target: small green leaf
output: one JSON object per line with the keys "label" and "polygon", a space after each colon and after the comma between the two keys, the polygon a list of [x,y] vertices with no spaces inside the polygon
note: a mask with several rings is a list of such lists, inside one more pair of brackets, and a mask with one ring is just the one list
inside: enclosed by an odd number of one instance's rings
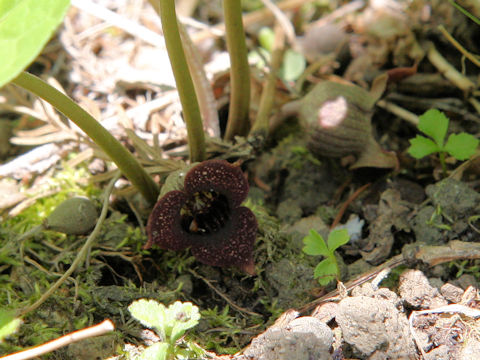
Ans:
{"label": "small green leaf", "polygon": [[0,343],[2,342],[4,338],[10,335],[11,335],[17,330],[21,323],[21,319],[15,318],[14,312],[0,309]]}
{"label": "small green leaf", "polygon": [[312,229],[309,234],[303,240],[304,245],[303,252],[309,255],[322,255],[328,257],[331,253],[328,248],[322,236]]}
{"label": "small green leaf", "polygon": [[158,301],[153,300],[139,299],[141,300],[134,301],[128,308],[129,311],[134,318],[139,321],[145,326],[150,328],[154,328],[159,334],[162,338],[163,341],[165,336],[166,316],[165,312],[166,310],[164,305],[157,302]]}
{"label": "small green leaf", "polygon": [[167,359],[169,344],[167,343],[161,342],[157,342],[150,346],[145,349],[139,356],[135,357],[135,360],[165,360]]}
{"label": "small green leaf", "polygon": [[443,147],[445,138],[447,131],[449,123],[449,119],[440,111],[436,109],[430,109],[419,117],[419,122],[418,126],[419,130],[432,138],[439,147]]}
{"label": "small green leaf", "polygon": [[285,51],[282,66],[280,70],[280,77],[287,81],[295,81],[301,76],[305,69],[306,65],[306,61],[304,56],[300,53],[294,51],[290,49]]}
{"label": "small green leaf", "polygon": [[327,245],[332,254],[335,250],[341,246],[347,244],[350,239],[350,237],[347,229],[339,229],[335,230],[332,230],[329,235],[328,238]]}
{"label": "small green leaf", "polygon": [[52,35],[55,30],[62,21],[67,10],[70,4],[69,0],[0,0],[0,87],[12,80],[31,63],[43,48]]}
{"label": "small green leaf", "polygon": [[272,51],[275,36],[273,31],[271,28],[267,27],[262,27],[259,32],[258,37],[259,42],[261,47],[265,49],[270,52]]}
{"label": "small green leaf", "polygon": [[467,160],[470,156],[474,154],[479,144],[479,140],[473,136],[464,132],[459,134],[451,134],[448,139],[445,149],[448,153],[454,157],[459,160]]}
{"label": "small green leaf", "polygon": [[319,283],[323,286],[324,285],[326,285],[332,281],[336,278],[337,271],[337,267],[336,265],[331,259],[327,258],[327,259],[322,260],[316,267],[314,271],[314,278],[318,278]]}
{"label": "small green leaf", "polygon": [[411,144],[407,151],[411,156],[417,159],[420,159],[424,157],[433,153],[441,151],[438,145],[431,140],[420,135],[418,135],[413,139],[408,140]]}

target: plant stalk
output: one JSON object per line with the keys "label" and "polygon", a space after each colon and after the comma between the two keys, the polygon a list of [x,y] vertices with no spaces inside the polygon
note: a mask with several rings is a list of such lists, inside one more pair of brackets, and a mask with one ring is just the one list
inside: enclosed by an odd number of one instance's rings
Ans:
{"label": "plant stalk", "polygon": [[232,140],[235,135],[246,136],[249,128],[250,84],[250,74],[247,55],[247,50],[242,19],[241,0],[223,0],[225,26],[226,30],[226,41],[230,59],[231,67],[230,71],[231,89],[231,96],[230,100],[228,121],[225,135],[225,139]]}
{"label": "plant stalk", "polygon": [[180,36],[175,9],[175,4],[174,0],[160,0],[160,14],[164,36],[169,57],[183,110],[183,114],[187,128],[190,157],[190,162],[200,162],[206,159],[205,139],[200,111],[195,91],[186,60]]}
{"label": "plant stalk", "polygon": [[445,158],[445,153],[444,151],[440,151],[439,156],[440,164],[441,162],[442,172],[442,173],[445,178],[447,175],[447,170]]}
{"label": "plant stalk", "polygon": [[153,204],[157,201],[159,190],[158,186],[137,161],[131,153],[102,126],[98,121],[66,95],[61,92],[39,78],[26,72],[23,72],[11,82],[31,92],[49,103],[71,120],[85,132],[111,159],[116,164],[120,170],[140,192],[146,200]]}
{"label": "plant stalk", "polygon": [[[181,22],[177,22],[181,39],[187,62],[194,86],[203,122],[203,128],[210,137],[220,137],[220,128],[216,101],[212,87],[206,75],[201,58],[194,44],[182,23]],[[160,2],[157,0],[148,0],[150,4],[160,17]]]}
{"label": "plant stalk", "polygon": [[275,35],[273,49],[271,54],[270,69],[266,82],[261,95],[258,113],[249,135],[266,137],[269,130],[269,119],[274,103],[275,97],[276,83],[279,71],[283,61],[284,49],[284,34],[282,29],[279,24],[276,24],[275,29]]}

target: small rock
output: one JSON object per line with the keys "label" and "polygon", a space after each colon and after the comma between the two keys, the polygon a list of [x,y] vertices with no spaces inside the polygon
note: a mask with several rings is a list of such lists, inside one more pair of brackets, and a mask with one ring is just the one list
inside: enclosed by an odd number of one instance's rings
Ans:
{"label": "small rock", "polygon": [[338,307],[338,304],[333,302],[327,302],[317,307],[312,314],[312,316],[318,319],[324,323],[327,323],[334,319],[336,315]]}
{"label": "small rock", "polygon": [[433,185],[426,186],[426,193],[436,207],[439,206],[446,215],[454,220],[468,216],[477,208],[480,202],[480,194],[475,191],[463,182],[449,178],[447,178]]}
{"label": "small rock", "polygon": [[366,358],[415,359],[416,352],[409,329],[408,321],[404,314],[400,313],[392,302],[386,300],[376,299],[364,296],[344,298],[340,303],[337,313],[336,320],[342,331],[345,341],[353,347],[354,352],[361,358]]}
{"label": "small rock", "polygon": [[448,305],[447,301],[443,298],[437,289],[432,287],[424,274],[418,270],[406,270],[400,277],[399,293],[405,302],[418,309],[432,309],[438,307]]}
{"label": "small rock", "polygon": [[478,300],[479,295],[478,290],[476,287],[472,286],[468,286],[467,288],[462,295],[462,297],[460,303],[463,305],[473,304],[474,301]]}
{"label": "small rock", "polygon": [[442,295],[443,295],[445,299],[452,303],[458,303],[462,300],[462,295],[464,292],[462,289],[452,284],[448,283],[446,283],[441,287],[440,291]]}
{"label": "small rock", "polygon": [[476,288],[479,288],[479,285],[477,281],[473,275],[469,274],[463,274],[455,281],[453,281],[454,283],[463,289],[467,289],[470,286],[472,286]]}
{"label": "small rock", "polygon": [[249,360],[308,360],[312,359],[321,360],[327,360],[332,359],[330,351],[333,341],[333,336],[332,332],[328,326],[319,320],[313,317],[306,316],[294,319],[284,327],[272,327],[262,334],[252,340],[251,344],[238,359]]}
{"label": "small rock", "polygon": [[429,277],[428,279],[431,286],[438,289],[442,289],[441,288],[445,283],[441,278],[437,277]]}
{"label": "small rock", "polygon": [[361,286],[355,287],[352,291],[352,296],[365,296],[374,298],[382,300],[387,300],[393,304],[400,309],[401,307],[401,303],[400,299],[397,294],[387,288],[376,288],[370,283],[366,283]]}

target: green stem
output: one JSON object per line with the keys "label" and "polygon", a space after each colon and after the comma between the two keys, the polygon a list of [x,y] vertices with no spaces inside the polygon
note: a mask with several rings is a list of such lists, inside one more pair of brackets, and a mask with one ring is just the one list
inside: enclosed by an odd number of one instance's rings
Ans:
{"label": "green stem", "polygon": [[340,282],[340,270],[337,259],[336,260],[335,252],[334,252],[329,255],[330,260],[334,263],[336,271],[336,274],[334,274],[338,282],[339,280]]}
{"label": "green stem", "polygon": [[226,35],[226,41],[231,63],[230,75],[231,85],[231,95],[228,120],[225,136],[226,140],[231,140],[236,135],[246,136],[248,132],[249,126],[250,81],[250,74],[247,56],[247,49],[245,39],[245,35],[242,20],[241,0],[223,0]]}
{"label": "green stem", "polygon": [[[203,122],[203,127],[211,137],[220,137],[220,128],[216,100],[212,88],[203,68],[203,63],[194,44],[182,23],[181,22],[177,22],[181,39],[187,62],[194,86]],[[157,0],[148,0],[150,4],[160,17],[160,2]]]}
{"label": "green stem", "polygon": [[220,138],[220,126],[216,101],[213,89],[208,79],[204,69],[200,54],[191,39],[187,31],[181,22],[178,22],[179,29],[183,47],[192,80],[199,105],[200,111],[203,121],[203,127],[209,136]]}
{"label": "green stem", "polygon": [[160,13],[163,31],[169,58],[171,64],[183,110],[183,114],[187,128],[190,157],[191,162],[199,162],[204,160],[206,156],[205,143],[205,139],[199,107],[192,80],[188,68],[180,37],[175,10],[175,5],[174,0],[160,0]]}
{"label": "green stem", "polygon": [[447,175],[447,171],[445,157],[445,152],[443,151],[442,150],[439,154],[439,159],[441,164],[443,176],[446,177]]}
{"label": "green stem", "polygon": [[456,3],[452,0],[449,0],[450,4],[452,5],[458,10],[473,21],[478,25],[480,25],[480,19],[476,17],[465,9]]}
{"label": "green stem", "polygon": [[275,28],[275,36],[273,49],[271,54],[270,69],[266,82],[261,95],[258,113],[249,135],[266,137],[269,129],[269,118],[274,104],[277,76],[283,61],[284,49],[284,38],[283,31],[278,24]]}
{"label": "green stem", "polygon": [[71,120],[78,126],[106,153],[122,172],[150,203],[155,203],[159,193],[158,187],[150,176],[145,171],[130,152],[105,129],[102,125],[80,106],[67,96],[39,78],[26,72],[23,72],[11,82],[31,92],[49,103]]}

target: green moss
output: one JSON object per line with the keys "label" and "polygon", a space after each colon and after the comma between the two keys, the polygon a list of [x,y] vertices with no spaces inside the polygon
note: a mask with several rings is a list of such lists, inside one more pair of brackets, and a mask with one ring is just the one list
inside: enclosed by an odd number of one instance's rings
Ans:
{"label": "green moss", "polygon": [[[53,195],[39,198],[32,205],[13,218],[4,219],[0,225],[0,261],[3,273],[0,277],[0,304],[9,304],[5,307],[17,311],[28,306],[41,296],[45,290],[51,285],[72,261],[82,243],[77,241],[78,237],[65,235],[50,231],[43,231],[21,242],[16,241],[19,235],[38,225],[63,201],[75,195],[85,196],[95,199],[99,196],[101,190],[86,181],[89,176],[85,167],[67,168],[56,173],[38,189],[38,194],[54,192]],[[88,304],[92,301],[82,295],[89,293],[81,274],[76,280],[77,289],[70,280],[60,289],[37,311],[26,316],[18,332],[8,341],[1,344],[0,351],[6,353],[19,350],[18,344],[25,346],[36,345],[62,335],[68,331],[74,331],[93,319],[79,312],[78,304]]]}
{"label": "green moss", "polygon": [[[231,315],[229,306],[228,305],[221,310],[216,306],[210,309],[201,310],[201,320],[198,329],[197,328],[198,333],[196,336],[199,342],[209,350],[213,350],[219,354],[234,354],[241,348],[243,344],[240,340],[241,338],[240,334],[247,325],[247,322],[244,317]],[[205,331],[200,331],[202,329]],[[231,346],[233,344],[236,346]]]}
{"label": "green moss", "polygon": [[36,195],[40,195],[44,193],[55,192],[52,196],[41,197],[35,201],[33,205],[23,210],[20,214],[13,218],[6,219],[0,224],[0,228],[10,228],[15,227],[16,231],[40,224],[58,205],[68,198],[76,195],[91,198],[96,198],[100,195],[101,190],[92,184],[88,184],[87,180],[90,176],[87,169],[83,167],[75,168],[70,168],[66,167],[61,171],[55,173],[53,177],[49,178],[43,185],[39,187]]}

